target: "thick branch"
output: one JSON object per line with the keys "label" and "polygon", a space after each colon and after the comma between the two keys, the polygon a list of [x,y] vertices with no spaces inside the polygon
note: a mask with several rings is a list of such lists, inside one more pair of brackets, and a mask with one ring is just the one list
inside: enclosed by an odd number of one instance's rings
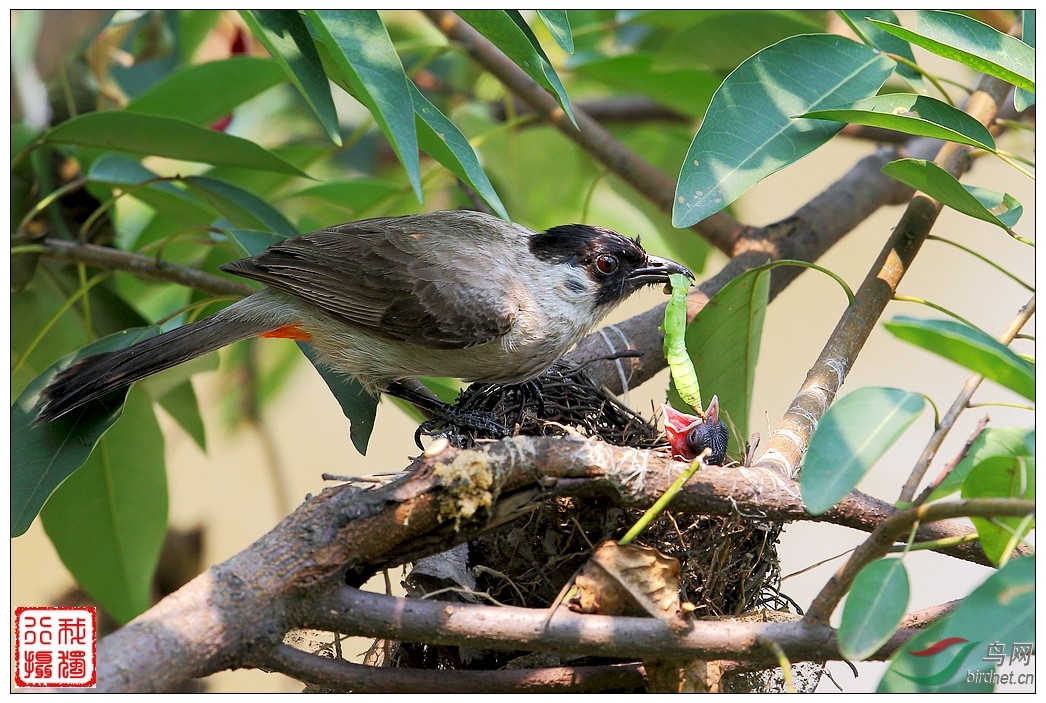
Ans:
{"label": "thick branch", "polygon": [[618,664],[598,666],[554,667],[539,669],[516,669],[489,671],[388,668],[363,665],[317,656],[281,644],[270,652],[262,653],[254,664],[260,668],[277,671],[312,684],[357,693],[420,693],[453,691],[458,694],[475,693],[578,693],[640,688],[645,684],[645,674],[640,664]]}
{"label": "thick branch", "polygon": [[[519,437],[461,451],[449,450],[421,457],[406,476],[378,489],[363,491],[345,485],[330,488],[305,503],[261,539],[223,564],[214,567],[99,644],[99,689],[113,691],[169,690],[189,678],[257,662],[260,654],[280,645],[284,632],[311,623],[317,609],[311,599],[347,582],[356,586],[380,569],[410,561],[470,539],[518,515],[546,495],[610,495],[621,505],[649,507],[687,466],[656,452],[618,447],[591,440]],[[796,484],[772,470],[708,467],[697,474],[673,503],[672,509],[692,513],[757,515],[766,519],[811,519],[804,511]],[[870,531],[896,512],[889,505],[855,493],[819,519]],[[918,539],[929,540],[966,535],[970,529],[946,523],[921,526]],[[490,485],[491,508],[474,517],[460,516],[460,505],[475,505],[475,485]],[[958,545],[946,552],[983,563],[983,555],[972,545]],[[798,631],[786,631],[801,652],[818,640]],[[471,477],[476,480],[456,482],[443,476]]]}
{"label": "thick branch", "polygon": [[[440,602],[434,600],[402,599],[345,587],[326,594],[312,611],[308,626],[350,634],[383,637],[394,640],[501,649],[505,648],[572,653],[596,653],[611,657],[679,660],[698,659],[742,659],[747,662],[776,665],[778,657],[761,643],[768,640],[777,643],[792,661],[821,661],[840,658],[834,630],[827,626],[810,627],[799,620],[788,622],[756,622],[699,620],[686,623],[666,619],[579,614],[560,607],[550,618],[547,610]],[[915,634],[913,630],[901,630],[870,659],[884,659]]]}

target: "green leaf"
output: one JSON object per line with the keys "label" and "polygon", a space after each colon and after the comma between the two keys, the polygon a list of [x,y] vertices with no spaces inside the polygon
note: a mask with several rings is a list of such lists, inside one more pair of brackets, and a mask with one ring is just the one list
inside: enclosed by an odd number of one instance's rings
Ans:
{"label": "green leaf", "polygon": [[1011,229],[1018,223],[1023,212],[1023,206],[1014,198],[1010,195],[986,188],[962,184],[963,188],[977,199],[984,209],[996,218],[1006,227]]}
{"label": "green leaf", "polygon": [[179,228],[202,227],[212,224],[218,216],[218,211],[192,193],[146,168],[138,161],[122,154],[108,153],[93,161],[87,175],[89,183],[116,186],[128,196],[145,204],[155,212],[151,227],[145,226],[135,235],[128,234],[115,240],[118,246],[129,249],[155,241],[154,228],[160,228],[164,232],[158,236],[169,236]]}
{"label": "green leaf", "polygon": [[220,361],[217,354],[207,354],[146,378],[138,383],[147,392],[150,398],[161,405],[164,409],[195,442],[201,450],[206,451],[206,438],[205,429],[194,389],[189,379],[197,373],[217,370]]}
{"label": "green leaf", "polygon": [[406,171],[418,200],[422,200],[418,146],[410,84],[390,38],[376,10],[338,10],[334,11],[311,11],[307,13],[332,63],[332,79],[340,85],[347,85],[350,93],[366,106],[386,136]]}
{"label": "green leaf", "polygon": [[810,440],[800,476],[800,490],[808,511],[813,515],[823,514],[852,491],[876,462],[894,443],[922,412],[925,400],[920,395],[899,389],[874,387],[855,390],[834,403],[823,416]]}
{"label": "green leaf", "polygon": [[[285,81],[288,76],[274,60],[245,56],[234,56],[227,59],[188,66],[170,75],[130,102],[126,107],[127,111],[182,119],[205,127],[225,116],[238,106],[268,89]],[[206,96],[206,99],[192,99],[188,96]]]}
{"label": "green leaf", "polygon": [[503,219],[510,220],[508,214],[479,162],[478,158],[470,143],[455,125],[442,114],[411,82],[410,87],[415,110],[417,131],[421,148],[447,168],[468,185]]}
{"label": "green leaf", "polygon": [[61,123],[46,134],[44,142],[50,144],[71,144],[98,149],[143,155],[153,155],[186,161],[287,173],[308,178],[307,174],[251,141],[202,127],[183,120],[124,111],[108,111],[88,113]]}
{"label": "green leaf", "polygon": [[873,95],[894,69],[894,62],[873,49],[841,37],[826,35],[793,36],[765,49],[740,65],[726,78],[713,97],[704,121],[691,145],[679,175],[673,209],[673,225],[678,228],[687,227],[724,208],[760,180],[805,156],[835,135],[844,124],[797,118],[792,116]]}
{"label": "green leaf", "polygon": [[288,237],[265,230],[248,230],[231,228],[225,230],[233,242],[243,250],[246,256],[255,256],[269,247],[287,238]]}
{"label": "green leaf", "polygon": [[[973,467],[962,486],[963,499],[986,498],[1016,498],[1034,500],[1035,492],[1034,457],[998,456],[985,459]],[[1020,517],[1002,517],[992,518],[972,517],[972,521],[978,533],[980,543],[985,553],[993,563],[1000,564],[1007,555],[1007,547],[1015,546],[1016,540],[1022,539],[1033,526],[1033,522]]]}
{"label": "green leaf", "polygon": [[[975,674],[995,671],[993,661],[985,658],[991,644],[1002,644],[1009,655],[1016,644],[1027,643],[1029,655],[1035,635],[1035,556],[1029,556],[1012,560],[993,573],[967,597],[960,601],[953,612],[929,626],[900,648],[891,657],[888,668],[878,686],[877,692],[921,692],[966,693],[992,691],[993,685]],[[936,643],[944,643],[946,647],[937,653],[927,653]],[[974,674],[974,682],[968,680],[970,674]]]}
{"label": "green leaf", "polygon": [[189,176],[183,179],[186,184],[192,187],[211,205],[234,225],[239,227],[263,229],[287,236],[295,236],[298,232],[294,225],[264,199],[257,196],[228,182],[204,176]]}
{"label": "green leaf", "polygon": [[334,396],[338,401],[346,418],[350,420],[350,439],[360,455],[365,455],[374,426],[377,406],[380,397],[367,392],[357,380],[331,370],[327,365],[321,362],[314,349],[307,343],[299,342],[298,345],[328,386]]}
{"label": "green leaf", "polygon": [[125,390],[119,390],[104,398],[81,407],[51,422],[35,424],[36,417],[43,405],[39,394],[58,372],[79,359],[93,354],[122,348],[156,335],[157,328],[137,328],[111,335],[84,347],[46,370],[26,387],[11,409],[11,536],[23,535],[58,486],[85,463],[99,440],[121,415]]}
{"label": "green leaf", "polygon": [[[653,69],[654,57],[641,51],[623,55],[575,57],[569,64],[575,73],[595,80],[620,91],[634,92],[647,96],[668,107],[687,115],[698,117],[705,114],[712,97],[722,80],[713,73],[686,68],[658,70]],[[688,89],[680,91],[679,85],[685,85]]]}
{"label": "green leaf", "polygon": [[897,629],[906,611],[910,593],[908,576],[902,560],[895,558],[883,558],[866,565],[857,575],[847,596],[838,632],[840,652],[849,660],[862,660],[873,654],[886,643]]}
{"label": "green leaf", "polygon": [[457,10],[456,14],[490,41],[542,87],[555,95],[559,104],[570,119],[576,125],[565,89],[556,72],[542,52],[538,43],[524,23],[522,27],[508,12],[499,10]]}
{"label": "green leaf", "polygon": [[[1035,48],[1035,10],[1022,10],[1022,40],[1029,46]],[[1014,97],[1014,103],[1015,109],[1020,113],[1032,105],[1035,101],[1034,93],[1017,87]]]}
{"label": "green leaf", "polygon": [[331,94],[328,80],[315,45],[301,14],[295,10],[241,10],[240,14],[252,33],[266,48],[272,57],[280,63],[318,119],[332,141],[340,147],[341,141],[337,112]]}
{"label": "green leaf", "polygon": [[1028,399],[1034,401],[1035,393],[1034,365],[1023,359],[1007,347],[982,331],[953,320],[928,320],[899,316],[884,324],[885,328],[899,338],[939,355],[1018,393]]}
{"label": "green leaf", "polygon": [[[769,299],[770,271],[757,269],[746,272],[730,281],[713,298],[691,321],[687,328],[685,337],[687,349],[692,359],[699,378],[704,384],[702,395],[707,398],[718,394],[720,406],[728,416],[737,433],[747,442],[756,365],[758,359],[766,307]],[[671,392],[670,399],[678,410],[691,412],[688,406],[680,400],[677,405]]]}
{"label": "green leaf", "polygon": [[988,427],[975,438],[965,455],[933,492],[928,500],[932,501],[945,497],[959,490],[968,475],[977,464],[997,458],[1007,459],[1012,464],[1019,458],[1028,459],[1034,457],[1035,438],[1033,430],[1010,427]]}
{"label": "green leaf", "polygon": [[996,148],[993,137],[983,125],[966,113],[932,97],[903,93],[893,93],[863,99],[847,105],[838,105],[828,109],[805,113],[801,117],[833,120],[882,128],[919,136],[923,136],[960,143],[994,152]]}
{"label": "green leaf", "polygon": [[553,38],[562,49],[568,53],[573,53],[574,49],[574,43],[568,18],[565,10],[536,10],[537,14],[544,24]]}
{"label": "green leaf", "polygon": [[680,22],[668,39],[660,44],[654,64],[654,70],[690,68],[718,72],[720,76],[734,69],[741,63],[761,50],[789,37],[824,32],[823,27],[792,11],[764,10],[757,12],[745,9],[702,12],[695,23]]}
{"label": "green leaf", "polygon": [[164,441],[150,403],[141,391],[132,391],[127,398],[125,417],[99,442],[98,448],[80,470],[68,478],[51,497],[41,514],[43,525],[58,554],[79,585],[122,624],[149,608],[153,575],[166,532],[167,491],[164,461]]}
{"label": "green leaf", "polygon": [[917,11],[916,16],[916,31],[898,25],[873,19],[871,21],[886,31],[911,43],[922,47],[933,53],[963,64],[976,71],[997,77],[1023,89],[1034,92],[1034,50],[1019,39],[1012,37],[976,20],[957,13],[940,11]]}
{"label": "green leaf", "polygon": [[[900,24],[896,14],[890,10],[851,10],[849,11],[838,11],[840,15],[859,37],[868,44],[886,53],[896,55],[915,63],[915,58],[909,43],[883,30],[868,19],[875,19],[895,24]],[[917,69],[899,62],[896,70],[915,91],[925,92],[925,82]]]}
{"label": "green leaf", "polygon": [[400,188],[394,184],[381,180],[369,178],[345,178],[327,180],[304,188],[288,195],[287,198],[317,198],[335,205],[347,211],[349,219],[358,219],[361,213],[400,192]]}
{"label": "green leaf", "polygon": [[[918,190],[952,208],[967,215],[999,227],[1012,235],[1012,230],[1002,219],[994,214],[969,190],[962,186],[956,178],[932,162],[919,159],[906,158],[886,164],[882,169],[884,173]],[[1019,203],[1011,196],[998,196],[1003,208],[1019,207]],[[1012,213],[1008,216],[1007,221],[1012,220]],[[1006,209],[1001,214],[1005,215],[1010,210]]]}

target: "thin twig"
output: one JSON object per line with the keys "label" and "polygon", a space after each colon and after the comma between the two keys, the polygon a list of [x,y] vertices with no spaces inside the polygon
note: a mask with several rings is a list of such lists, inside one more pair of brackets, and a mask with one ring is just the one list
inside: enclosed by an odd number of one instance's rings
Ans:
{"label": "thin twig", "polygon": [[125,271],[144,279],[178,284],[213,295],[235,295],[243,297],[256,291],[247,284],[210,274],[191,267],[167,262],[151,257],[122,251],[114,248],[51,238],[47,238],[28,247],[43,256],[54,261],[85,264],[101,268]]}
{"label": "thin twig", "polygon": [[825,625],[857,575],[863,567],[886,554],[895,541],[909,533],[915,525],[958,517],[989,517],[998,516],[1021,517],[1034,512],[1034,501],[1003,498],[986,498],[932,504],[915,507],[892,516],[879,525],[872,533],[854,552],[848,560],[825,585],[815,598],[803,619],[811,625]]}
{"label": "thin twig", "polygon": [[[983,380],[983,375],[973,375],[965,382],[957,397],[943,417],[938,427],[929,439],[923,451],[913,467],[898,499],[899,504],[910,504],[915,492],[944,440],[954,426],[959,416],[968,406],[969,401]],[[1035,299],[1034,294],[1007,328],[998,338],[1001,343],[1008,345],[1015,337],[1035,312]],[[926,500],[935,488],[944,478],[947,471],[926,488],[914,504],[920,504]]]}

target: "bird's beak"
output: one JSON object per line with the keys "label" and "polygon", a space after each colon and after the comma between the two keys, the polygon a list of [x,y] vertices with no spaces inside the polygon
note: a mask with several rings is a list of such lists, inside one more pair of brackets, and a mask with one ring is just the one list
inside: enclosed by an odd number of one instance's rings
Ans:
{"label": "bird's beak", "polygon": [[683,274],[691,280],[695,279],[693,273],[686,267],[671,260],[655,256],[648,255],[644,266],[636,269],[628,276],[629,283],[636,287],[651,284],[669,284],[669,276],[673,274]]}

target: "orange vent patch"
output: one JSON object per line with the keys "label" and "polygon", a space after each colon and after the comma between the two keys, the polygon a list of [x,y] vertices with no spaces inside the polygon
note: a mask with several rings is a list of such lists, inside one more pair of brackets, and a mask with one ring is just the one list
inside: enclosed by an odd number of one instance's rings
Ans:
{"label": "orange vent patch", "polygon": [[311,340],[311,335],[296,324],[291,324],[261,334],[260,336],[266,338],[281,338],[290,339],[298,341],[307,341]]}

